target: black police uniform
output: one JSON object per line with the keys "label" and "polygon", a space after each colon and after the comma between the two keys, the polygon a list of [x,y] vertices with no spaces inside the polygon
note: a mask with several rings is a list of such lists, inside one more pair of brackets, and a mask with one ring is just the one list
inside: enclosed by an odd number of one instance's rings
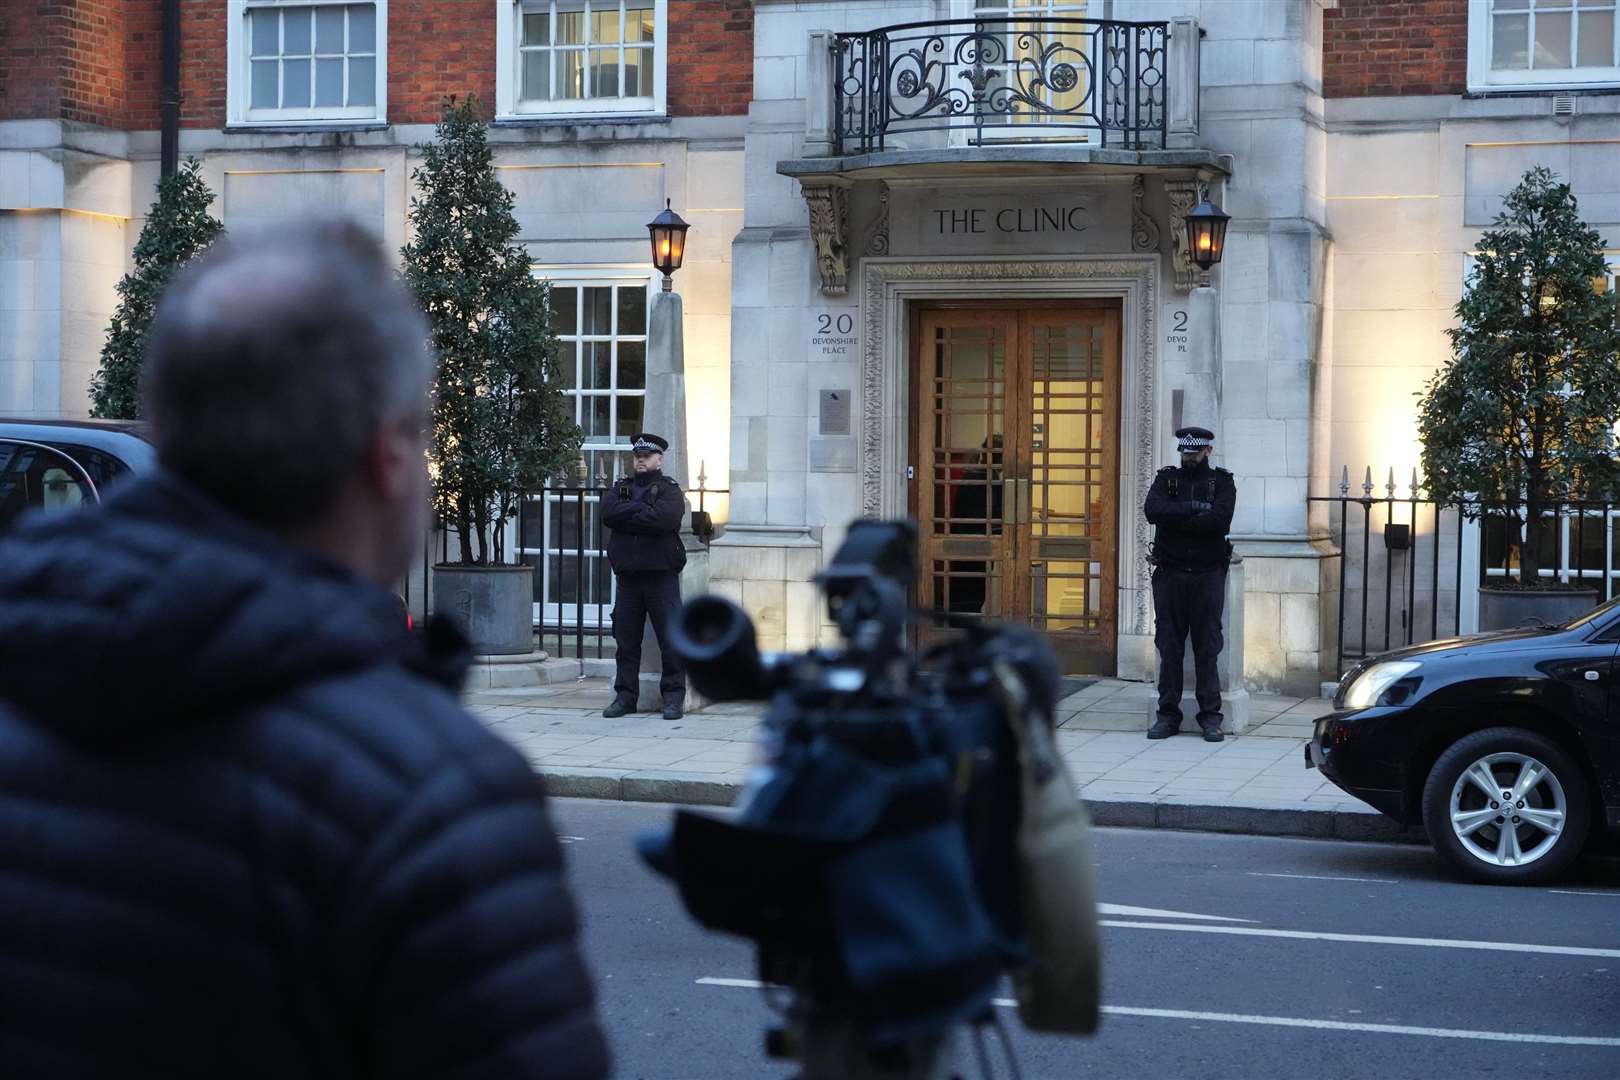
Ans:
{"label": "black police uniform", "polygon": [[[633,709],[639,693],[639,673],[644,620],[650,617],[662,655],[661,692],[666,708],[683,705],[687,686],[683,663],[669,644],[668,625],[681,603],[679,572],[686,563],[685,549],[679,536],[684,510],[684,497],[676,481],[657,470],[618,478],[602,498],[602,521],[609,530],[608,559],[616,579],[613,631],[616,644],[616,674],[614,687],[617,698]],[[636,435],[634,444],[663,452],[668,443],[657,436]]]}
{"label": "black police uniform", "polygon": [[[1156,614],[1155,641],[1160,657],[1157,712],[1159,724],[1180,725],[1185,642],[1190,633],[1195,662],[1195,688],[1200,726],[1214,737],[1222,720],[1217,659],[1223,645],[1221,615],[1231,548],[1226,538],[1235,507],[1235,483],[1231,473],[1202,461],[1195,467],[1171,466],[1158,471],[1143,508],[1148,521],[1155,526],[1152,585]],[[1205,429],[1178,429],[1177,436],[1209,445],[1213,438]]]}

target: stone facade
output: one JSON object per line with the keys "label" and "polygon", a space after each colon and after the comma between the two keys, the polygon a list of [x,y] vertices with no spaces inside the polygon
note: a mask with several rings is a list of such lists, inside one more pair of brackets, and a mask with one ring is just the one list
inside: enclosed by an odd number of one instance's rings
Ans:
{"label": "stone facade", "polygon": [[[1176,327],[1217,342],[1218,461],[1238,474],[1239,504],[1231,535],[1244,564],[1243,669],[1250,688],[1305,693],[1337,675],[1340,551],[1335,522],[1307,497],[1337,493],[1342,470],[1377,466],[1379,496],[1392,466],[1405,498],[1414,461],[1414,393],[1447,354],[1444,330],[1462,286],[1463,259],[1504,192],[1531,163],[1551,163],[1573,182],[1589,217],[1617,247],[1613,160],[1620,141],[1620,98],[1582,93],[1556,117],[1550,95],[1468,96],[1468,1],[1115,2],[1096,14],[1119,19],[1194,19],[1202,41],[1190,64],[1172,54],[1170,72],[1196,80],[1192,107],[1170,106],[1184,122],[1167,146],[1208,156],[1117,166],[1081,148],[977,148],[920,134],[900,139],[866,161],[838,160],[830,118],[820,109],[834,77],[819,64],[836,33],[972,14],[972,4],[757,2],[755,99],[747,139],[747,214],[735,247],[731,530],[715,549],[717,586],[746,599],[803,579],[776,564],[780,553],[831,555],[851,515],[904,512],[908,415],[904,305],[925,297],[1078,296],[1089,268],[1146,256],[1157,301],[1142,319],[1140,372],[1121,409],[1118,674],[1143,678],[1152,670],[1151,611],[1131,561],[1130,540],[1147,537],[1139,518],[1141,469],[1171,459],[1170,428],[1191,384]],[[1129,230],[1063,248],[956,244],[954,250],[905,250],[921,206],[975,199],[994,208],[1034,200],[1051,161],[1066,160],[1062,187],[1137,181]],[[1177,221],[1202,182],[1233,217],[1225,259],[1215,272],[1216,326],[1187,326],[1189,268],[1176,260]],[[864,408],[855,461],[839,450],[843,436],[818,430],[817,393],[845,388]],[[812,631],[810,620],[786,626],[773,590],[762,632],[767,645],[798,647]],[[1409,613],[1397,598],[1389,619],[1429,621],[1428,600]],[[1448,584],[1437,598],[1448,615],[1469,600]],[[1448,521],[1439,538],[1448,565],[1458,549]],[[843,320],[854,334],[816,333]],[[1380,548],[1372,580],[1391,569]],[[1125,451],[1142,437],[1146,463]],[[1357,586],[1360,563],[1345,568],[1348,586]]]}
{"label": "stone facade", "polygon": [[[1171,428],[1206,410],[1219,435],[1215,460],[1237,474],[1240,498],[1231,536],[1243,565],[1241,668],[1248,687],[1305,694],[1335,675],[1341,603],[1339,522],[1308,496],[1336,494],[1346,466],[1356,495],[1369,465],[1381,497],[1391,470],[1402,499],[1416,460],[1414,395],[1448,353],[1446,334],[1469,252],[1506,192],[1530,164],[1549,164],[1568,179],[1620,264],[1620,78],[1546,91],[1477,92],[1482,3],[1463,0],[1094,0],[1090,18],[1166,21],[1167,135],[1163,148],[1140,152],[1037,137],[973,145],[963,136],[914,131],[858,161],[835,152],[833,34],[973,15],[972,0],[669,0],[665,114],[624,120],[584,116],[497,123],[491,137],[540,275],[647,279],[645,222],[667,197],[694,226],[677,286],[684,297],[689,461],[731,496],[706,502],[725,529],[712,550],[711,584],[755,613],[764,648],[801,648],[832,635],[811,580],[858,515],[906,513],[914,389],[907,384],[911,311],[923,301],[1103,299],[1118,305],[1122,329],[1118,464],[1117,675],[1147,678],[1154,666],[1140,501],[1155,466],[1173,460]],[[157,3],[10,5],[0,19],[0,415],[83,415],[86,387],[157,172]],[[309,208],[357,215],[395,248],[404,242],[413,156],[445,93],[498,95],[496,3],[391,0],[386,122],[299,130],[226,127],[226,1],[185,0],[182,153],[200,156],[227,226],[282,219]],[[1204,188],[1233,218],[1209,302],[1189,302],[1203,278],[1180,253],[1182,215]],[[1076,231],[930,233],[931,212],[1075,211]],[[1472,605],[1467,572],[1438,601],[1467,628]],[[1437,531],[1447,564],[1458,548],[1453,524],[1418,524],[1425,545]],[[1388,616],[1392,629],[1431,617],[1422,597],[1412,611],[1397,597]],[[1345,610],[1362,605],[1359,562],[1345,566]],[[1380,547],[1367,568],[1374,582],[1395,564]]]}

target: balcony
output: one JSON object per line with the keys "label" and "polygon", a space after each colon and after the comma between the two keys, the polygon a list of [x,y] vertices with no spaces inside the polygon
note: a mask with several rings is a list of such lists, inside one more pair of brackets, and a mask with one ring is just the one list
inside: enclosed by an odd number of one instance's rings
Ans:
{"label": "balcony", "polygon": [[999,144],[1059,141],[1126,150],[1163,150],[1168,146],[1170,24],[1055,18],[979,19],[904,24],[832,36],[833,154],[864,154],[932,145],[979,147]]}

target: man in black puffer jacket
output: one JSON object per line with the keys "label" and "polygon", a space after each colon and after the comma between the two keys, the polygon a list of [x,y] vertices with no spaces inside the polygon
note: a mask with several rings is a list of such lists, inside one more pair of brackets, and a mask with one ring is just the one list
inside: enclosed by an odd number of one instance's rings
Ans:
{"label": "man in black puffer jacket", "polygon": [[25,522],[0,539],[0,1076],[30,1078],[418,1077],[593,1080],[609,1071],[560,852],[539,782],[520,756],[464,712],[454,695],[467,650],[457,634],[434,624],[421,638],[408,632],[387,586],[408,566],[425,528],[424,438],[431,367],[423,321],[377,247],[357,227],[332,225],[232,236],[179,275],[165,296],[148,343],[143,400],[163,471],[113,491],[105,505]]}

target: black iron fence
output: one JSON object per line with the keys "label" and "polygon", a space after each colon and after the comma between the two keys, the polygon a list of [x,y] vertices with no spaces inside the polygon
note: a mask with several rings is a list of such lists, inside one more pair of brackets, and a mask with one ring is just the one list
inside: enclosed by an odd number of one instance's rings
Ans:
{"label": "black iron fence", "polygon": [[[613,581],[606,553],[606,535],[598,510],[606,485],[557,485],[528,495],[515,522],[515,553],[533,569],[534,622],[540,647],[554,656],[581,660],[611,656]],[[410,612],[426,612],[432,609],[430,578],[433,562],[449,562],[452,546],[451,532],[436,525],[430,528],[422,553],[420,571],[407,574],[395,588]],[[716,533],[710,519],[713,496],[729,495],[729,489],[708,488],[701,474],[698,486],[685,492],[692,505],[691,530],[706,547]]]}
{"label": "black iron fence", "polygon": [[970,145],[1064,135],[1122,149],[1163,149],[1166,140],[1168,24],[1037,17],[919,22],[836,36],[834,44],[834,125],[838,153],[881,151],[890,135],[923,131],[962,131]]}
{"label": "black iron fence", "polygon": [[1558,504],[1528,526],[1510,508],[1472,503],[1451,506],[1424,497],[1415,472],[1402,491],[1391,469],[1384,483],[1376,486],[1368,468],[1357,495],[1345,469],[1336,495],[1311,497],[1310,502],[1325,509],[1338,553],[1337,595],[1333,598],[1338,672],[1366,655],[1477,630],[1477,588],[1518,575],[1524,547],[1536,544],[1540,577],[1547,581],[1590,584],[1604,601],[1613,597],[1620,585],[1620,502],[1574,501]]}

